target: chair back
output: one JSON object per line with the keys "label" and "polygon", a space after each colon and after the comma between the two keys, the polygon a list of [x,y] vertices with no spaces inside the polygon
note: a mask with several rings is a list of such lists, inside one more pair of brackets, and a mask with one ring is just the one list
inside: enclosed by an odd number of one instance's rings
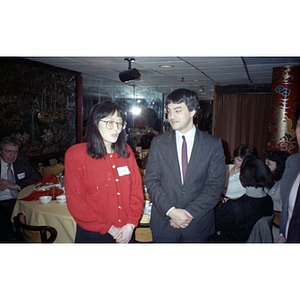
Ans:
{"label": "chair back", "polygon": [[270,215],[272,216],[265,216],[261,218],[257,221],[253,227],[253,228],[247,241],[247,243],[273,243],[272,226],[272,222],[274,218],[274,214]]}
{"label": "chair back", "polygon": [[280,212],[276,211],[274,211],[274,217],[272,225],[276,227],[277,228],[279,228],[280,220]]}
{"label": "chair back", "polygon": [[148,227],[142,228],[144,227],[138,227],[137,229],[136,227],[134,234],[134,238],[135,242],[145,243],[149,243],[153,242],[151,229]]}
{"label": "chair back", "polygon": [[42,176],[48,176],[54,174],[56,176],[57,176],[63,172],[64,170],[64,165],[60,164],[56,164],[58,165],[48,166],[46,166],[40,169],[40,172]]}
{"label": "chair back", "polygon": [[16,231],[17,240],[18,242],[29,243],[53,243],[55,240],[57,236],[57,230],[54,228],[50,226],[38,226],[26,225],[26,221],[25,216],[23,213],[19,213],[18,215],[13,218]]}

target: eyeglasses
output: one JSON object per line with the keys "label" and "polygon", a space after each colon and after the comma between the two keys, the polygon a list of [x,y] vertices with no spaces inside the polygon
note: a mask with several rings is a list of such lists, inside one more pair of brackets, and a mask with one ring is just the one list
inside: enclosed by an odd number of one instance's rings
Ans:
{"label": "eyeglasses", "polygon": [[10,150],[2,149],[2,151],[9,154],[13,154],[18,155],[19,153],[19,151],[17,150]]}
{"label": "eyeglasses", "polygon": [[106,127],[108,130],[112,130],[114,128],[114,124],[118,125],[117,126],[117,129],[120,130],[121,130],[125,129],[126,125],[126,122],[122,122],[108,121],[101,120],[99,121],[104,122],[106,123]]}

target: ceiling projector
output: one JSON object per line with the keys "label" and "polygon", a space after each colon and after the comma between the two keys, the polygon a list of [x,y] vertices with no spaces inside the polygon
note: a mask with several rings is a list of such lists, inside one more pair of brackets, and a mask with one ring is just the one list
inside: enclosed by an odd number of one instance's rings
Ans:
{"label": "ceiling projector", "polygon": [[140,78],[141,75],[140,74],[138,70],[134,68],[132,70],[131,67],[131,61],[132,61],[136,60],[132,58],[127,58],[123,59],[128,61],[128,70],[123,71],[119,73],[119,79],[123,82],[127,82],[132,80],[136,80]]}

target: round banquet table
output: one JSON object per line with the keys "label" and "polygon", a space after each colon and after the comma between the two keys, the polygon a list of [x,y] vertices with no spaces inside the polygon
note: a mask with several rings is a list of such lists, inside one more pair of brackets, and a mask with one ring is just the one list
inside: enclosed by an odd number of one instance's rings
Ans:
{"label": "round banquet table", "polygon": [[[68,210],[66,203],[61,204],[56,200],[51,200],[49,204],[44,204],[37,200],[27,201],[17,200],[12,214],[12,219],[20,212],[24,213],[26,220],[26,224],[37,226],[41,226],[45,225],[54,227],[57,231],[57,237],[54,243],[74,243],[76,231],[76,223]],[[29,185],[23,189],[19,192],[18,199],[21,199],[29,195],[35,189],[34,185]]]}

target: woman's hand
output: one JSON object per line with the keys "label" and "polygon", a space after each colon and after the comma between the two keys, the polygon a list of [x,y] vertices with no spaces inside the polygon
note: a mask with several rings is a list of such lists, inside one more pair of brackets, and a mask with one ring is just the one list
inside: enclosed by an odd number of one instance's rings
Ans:
{"label": "woman's hand", "polygon": [[121,228],[117,228],[116,226],[112,225],[108,232],[115,240],[116,238],[116,237],[118,234]]}
{"label": "woman's hand", "polygon": [[133,232],[133,231],[135,227],[133,224],[129,224],[129,223],[123,226],[124,227],[119,228],[119,230],[115,237],[117,243],[129,243],[129,242],[131,239]]}

